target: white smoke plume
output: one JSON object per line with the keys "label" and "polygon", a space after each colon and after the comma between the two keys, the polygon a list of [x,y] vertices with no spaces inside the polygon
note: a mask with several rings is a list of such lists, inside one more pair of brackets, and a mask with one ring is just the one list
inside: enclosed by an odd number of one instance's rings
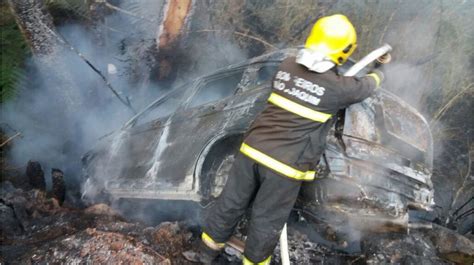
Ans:
{"label": "white smoke plume", "polygon": [[[65,173],[66,183],[70,191],[78,191],[83,183],[81,167],[81,156],[93,147],[99,138],[104,135],[120,129],[123,124],[132,117],[133,113],[122,104],[112,93],[98,74],[75,53],[67,48],[46,59],[56,62],[57,69],[47,69],[32,58],[27,61],[27,82],[23,84],[19,94],[15,100],[2,105],[0,123],[22,133],[22,138],[15,141],[9,159],[19,166],[24,166],[30,159],[41,162],[44,172],[50,172],[50,168],[61,168]],[[61,36],[103,73],[123,98],[128,98],[135,109],[139,111],[157,97],[170,89],[171,83],[161,83],[154,81],[151,67],[154,62],[153,53],[163,1],[146,0],[123,2],[118,8],[135,12],[146,20],[127,15],[122,12],[113,12],[96,25],[96,30],[82,23],[61,25],[56,29]],[[223,39],[211,38],[213,42],[219,42],[220,51],[209,46],[190,45],[191,49],[184,57],[185,72],[180,74],[176,83],[182,83],[190,78],[210,72],[220,66],[244,60],[246,56],[237,46]],[[63,73],[66,73],[74,87],[64,87]],[[73,102],[66,102],[64,95],[72,95]],[[216,56],[215,60],[209,60],[208,54]],[[189,64],[198,66],[190,69]],[[50,186],[50,181],[47,174],[47,181]],[[121,164],[121,160],[113,163]],[[96,33],[98,27],[100,34]]]}

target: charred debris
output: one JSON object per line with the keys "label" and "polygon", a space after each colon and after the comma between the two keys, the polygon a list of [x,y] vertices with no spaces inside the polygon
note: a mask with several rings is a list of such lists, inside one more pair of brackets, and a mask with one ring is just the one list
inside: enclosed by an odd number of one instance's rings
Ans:
{"label": "charred debris", "polygon": [[[26,190],[14,187],[9,181],[4,181],[0,189],[1,259],[2,264],[42,264],[47,263],[70,264],[80,263],[135,264],[191,264],[183,258],[182,253],[195,247],[200,235],[196,224],[185,221],[176,222],[167,222],[151,225],[127,219],[106,204],[97,204],[86,207],[79,207],[68,201],[61,205],[54,194],[47,193],[43,190],[33,189]],[[289,235],[290,261],[295,264],[434,264],[470,264],[474,258],[474,244],[471,239],[462,236],[450,229],[434,224],[429,227],[411,229],[408,233],[384,232],[360,235],[355,243],[339,239],[335,232],[329,230],[317,232],[320,227],[306,220],[295,212],[290,223]],[[233,247],[228,246],[219,261],[224,264],[240,264],[239,251],[243,247],[241,240],[245,239],[245,221],[239,227]],[[274,252],[274,264],[279,264],[280,257],[279,246]],[[52,173],[57,175],[59,170]]]}

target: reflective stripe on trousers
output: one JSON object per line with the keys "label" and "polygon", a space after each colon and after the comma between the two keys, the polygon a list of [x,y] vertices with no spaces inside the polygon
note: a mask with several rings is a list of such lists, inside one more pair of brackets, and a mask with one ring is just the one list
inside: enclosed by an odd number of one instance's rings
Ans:
{"label": "reflective stripe on trousers", "polygon": [[314,180],[315,176],[315,171],[305,171],[307,172],[300,171],[277,160],[244,143],[243,143],[240,149],[241,152],[255,161],[283,175],[293,179],[298,180],[309,181]]}
{"label": "reflective stripe on trousers", "polygon": [[255,263],[251,261],[244,256],[242,262],[243,265],[269,265],[271,260],[271,256],[270,256],[264,260],[258,263]]}
{"label": "reflective stripe on trousers", "polygon": [[203,232],[202,232],[201,236],[201,240],[203,241],[205,245],[214,250],[220,250],[224,248],[225,247],[225,243],[218,243],[213,240],[207,233]]}

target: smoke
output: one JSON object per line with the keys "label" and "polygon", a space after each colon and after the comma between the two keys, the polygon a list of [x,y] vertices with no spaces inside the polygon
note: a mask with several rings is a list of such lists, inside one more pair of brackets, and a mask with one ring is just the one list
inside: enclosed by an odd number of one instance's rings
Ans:
{"label": "smoke", "polygon": [[[52,168],[59,168],[65,172],[65,179],[69,191],[77,192],[84,183],[82,176],[81,156],[94,147],[100,137],[117,130],[134,114],[115,97],[98,74],[91,69],[77,54],[66,47],[39,58],[30,58],[27,63],[27,81],[21,85],[19,94],[14,100],[2,105],[0,122],[22,133],[22,138],[15,141],[8,158],[19,166],[26,165],[28,160],[35,160],[41,163],[45,172],[50,172]],[[160,95],[170,90],[169,83],[161,83],[153,79],[153,65],[157,63],[154,57],[160,10],[163,5],[163,1],[146,0],[123,3],[119,8],[135,12],[148,19],[144,20],[116,11],[97,22],[93,28],[87,23],[64,24],[56,28],[60,35],[105,75],[112,85],[124,99],[128,97],[135,109],[140,110]],[[211,40],[219,49],[205,45],[190,44],[180,58],[185,63],[176,70],[179,74],[175,83],[182,83],[191,78],[212,71],[218,67],[247,58],[237,47],[226,40],[216,37]],[[108,167],[119,166],[127,161],[115,159]],[[211,53],[217,55],[216,60],[208,60]],[[52,62],[53,68],[41,62]],[[50,187],[50,178],[46,178]],[[104,175],[105,180],[110,176]]]}
{"label": "smoke", "polygon": [[[436,205],[443,207],[446,212],[458,188],[462,186],[462,179],[458,177],[455,168],[462,168],[451,161],[460,158],[459,151],[455,152],[441,138],[450,138],[457,145],[465,149],[465,142],[470,142],[467,136],[470,132],[472,139],[472,123],[465,123],[467,116],[457,110],[462,108],[464,113],[469,113],[469,93],[465,93],[466,98],[456,101],[463,108],[453,106],[441,120],[433,122],[432,119],[440,109],[463,89],[472,83],[472,65],[469,61],[473,53],[473,30],[467,18],[474,8],[473,2],[465,1],[454,2],[443,0],[429,3],[420,1],[359,1],[353,4],[346,1],[338,1],[333,11],[345,14],[353,21],[358,33],[358,51],[356,55],[360,58],[371,49],[388,42],[393,48],[391,63],[383,67],[386,78],[383,87],[401,98],[419,111],[431,125],[434,141],[434,168],[431,178],[434,184],[434,194]],[[413,139],[416,139],[417,130],[412,130]],[[407,125],[402,121],[401,126]]]}
{"label": "smoke", "polygon": [[[69,190],[79,190],[84,183],[80,159],[83,154],[94,147],[101,136],[115,131],[114,140],[100,169],[100,180],[105,184],[127,161],[126,151],[118,156],[115,155],[128,147],[121,144],[123,134],[116,132],[133,114],[119,102],[96,73],[71,50],[63,50],[44,60],[55,62],[56,68],[50,69],[31,59],[27,65],[28,80],[15,101],[2,105],[1,121],[23,134],[23,138],[15,140],[10,158],[18,165],[25,165],[29,159],[40,161],[46,173],[58,167],[65,172],[65,180]],[[460,71],[464,50],[453,44],[463,36],[460,29],[452,26],[458,24],[444,22],[440,12],[449,13],[448,7],[432,5],[415,1],[390,2],[382,1],[375,3],[357,2],[355,9],[350,2],[339,1],[328,13],[344,12],[355,23],[359,33],[359,54],[363,54],[385,42],[393,46],[393,62],[385,67],[386,77],[384,88],[391,91],[425,114],[432,114],[427,98],[446,87],[459,85],[454,80],[470,75],[469,71]],[[141,1],[125,1],[119,7],[139,14],[149,19],[145,20],[114,11],[94,28],[79,24],[68,24],[57,28],[61,35],[105,74],[114,88],[130,99],[135,109],[139,110],[169,89],[169,85],[154,81],[153,65],[157,63],[153,54],[163,1],[145,0]],[[218,30],[200,33],[199,29],[215,29],[214,21],[202,19],[197,25],[192,23],[188,35],[191,41],[180,46],[175,59],[179,59],[175,84],[181,83],[223,66],[242,61],[247,58],[247,53],[239,48],[238,43]],[[142,219],[150,218],[148,214],[149,207],[117,202],[118,207],[123,208],[127,215]],[[277,16],[266,16],[275,20],[274,31],[268,31],[262,38],[279,34],[277,23],[288,21]],[[93,184],[84,186],[92,197],[100,196],[100,188]],[[195,8],[195,16],[208,16],[203,3]],[[356,239],[362,236],[354,228],[347,232]],[[150,155],[150,168],[155,165],[154,157]],[[149,145],[157,145],[160,139],[153,139]],[[109,64],[118,70],[108,73]],[[157,113],[149,116],[150,121],[161,114]],[[298,44],[304,43],[304,33]],[[64,98],[73,98],[71,103]],[[299,16],[292,16],[296,21]]]}
{"label": "smoke", "polygon": [[[20,94],[14,101],[2,106],[2,122],[6,123],[22,133],[23,138],[16,142],[11,152],[11,159],[21,166],[30,159],[39,160],[47,170],[51,167],[63,168],[70,181],[80,172],[78,161],[80,154],[87,148],[103,133],[114,128],[130,116],[130,113],[118,104],[96,74],[74,52],[64,49],[50,55],[45,55],[39,60],[30,59],[27,69],[28,77],[27,83],[23,85]],[[84,28],[78,25],[66,25],[57,29],[68,41],[88,58],[102,71],[106,72],[107,63],[115,63],[120,69],[122,65],[103,47],[97,46],[94,42],[93,36]],[[124,87],[126,82],[120,79],[112,83],[120,89]],[[53,69],[41,63],[46,61],[53,61]]]}

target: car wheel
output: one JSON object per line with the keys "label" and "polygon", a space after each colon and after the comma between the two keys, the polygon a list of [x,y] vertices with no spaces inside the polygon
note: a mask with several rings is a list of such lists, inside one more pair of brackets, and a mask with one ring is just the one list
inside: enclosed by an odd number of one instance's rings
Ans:
{"label": "car wheel", "polygon": [[232,166],[242,138],[240,135],[234,135],[232,136],[226,137],[214,144],[214,145],[206,156],[200,176],[200,192],[205,200],[211,200],[219,196],[226,183],[228,175]]}

